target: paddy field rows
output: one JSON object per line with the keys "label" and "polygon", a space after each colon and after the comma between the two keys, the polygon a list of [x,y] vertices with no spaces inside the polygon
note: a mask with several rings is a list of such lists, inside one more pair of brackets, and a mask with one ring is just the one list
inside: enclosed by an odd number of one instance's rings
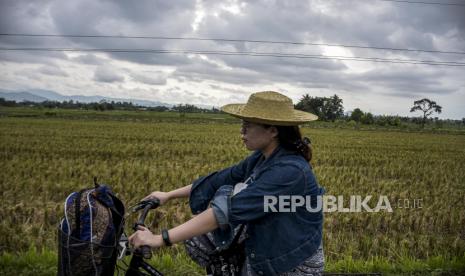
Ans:
{"label": "paddy field rows", "polygon": [[[215,120],[209,117],[204,120],[130,120],[11,117],[0,117],[0,184],[2,189],[0,204],[0,243],[1,263],[6,271],[14,270],[23,255],[46,254],[48,262],[42,264],[44,271],[53,272],[56,244],[56,228],[63,211],[63,200],[69,193],[92,185],[92,177],[97,176],[100,182],[108,183],[128,206],[155,190],[168,191],[188,184],[198,177],[234,164],[250,154],[241,143],[238,122]],[[428,271],[454,269],[465,269],[465,135],[417,133],[378,130],[368,131],[348,129],[320,129],[309,125],[302,128],[303,133],[311,138],[314,152],[313,166],[320,185],[325,187],[327,195],[341,195],[348,199],[350,195],[373,196],[387,195],[394,212],[366,213],[325,213],[324,248],[328,271]],[[192,217],[186,200],[176,200],[161,208],[149,217],[150,227],[155,230],[180,224]],[[199,268],[187,260],[180,245],[164,251],[154,261],[173,274],[187,274],[191,271],[200,272]],[[422,206],[412,206],[414,200],[420,200]],[[185,263],[174,265],[173,257]]]}

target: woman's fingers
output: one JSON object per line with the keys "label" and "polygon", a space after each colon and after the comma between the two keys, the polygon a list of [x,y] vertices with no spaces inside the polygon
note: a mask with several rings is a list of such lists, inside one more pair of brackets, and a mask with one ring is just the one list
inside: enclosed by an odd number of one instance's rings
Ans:
{"label": "woman's fingers", "polygon": [[138,230],[145,231],[149,229],[144,226],[140,225],[138,225],[137,228]]}
{"label": "woman's fingers", "polygon": [[135,233],[131,235],[128,239],[129,245],[132,247],[136,248],[135,244],[137,239],[137,232],[135,232]]}
{"label": "woman's fingers", "polygon": [[145,228],[143,229],[139,229],[133,234],[128,238],[129,242],[130,245],[134,248],[138,248],[143,245],[143,240],[141,238],[140,233],[141,235],[140,231],[144,231],[148,229]]}
{"label": "woman's fingers", "polygon": [[138,248],[143,245],[149,245],[151,240],[151,238],[153,235],[148,228],[145,227],[138,224],[137,231],[128,238],[129,244],[134,248]]}
{"label": "woman's fingers", "polygon": [[143,200],[148,200],[156,198],[157,198],[161,197],[159,195],[163,192],[155,191],[157,192],[153,192],[142,199]]}
{"label": "woman's fingers", "polygon": [[166,203],[169,199],[168,193],[164,192],[156,191],[143,198],[142,200],[148,200],[158,198],[156,199],[160,200],[160,205],[162,205]]}
{"label": "woman's fingers", "polygon": [[153,194],[155,193],[152,193],[148,195],[141,200],[149,200],[153,198],[155,196]]}

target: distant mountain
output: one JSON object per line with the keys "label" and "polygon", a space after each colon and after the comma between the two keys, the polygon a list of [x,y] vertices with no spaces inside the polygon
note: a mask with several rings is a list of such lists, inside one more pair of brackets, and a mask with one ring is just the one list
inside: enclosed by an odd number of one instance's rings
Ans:
{"label": "distant mountain", "polygon": [[32,94],[46,98],[51,101],[67,101],[69,100],[68,97],[53,91],[47,90],[35,89],[37,90],[29,90],[28,92]]}
{"label": "distant mountain", "polygon": [[20,102],[25,101],[40,102],[48,100],[47,98],[43,97],[27,92],[6,92],[0,91],[0,98],[4,98],[5,100],[12,101]]}
{"label": "distant mountain", "polygon": [[164,103],[156,101],[141,100],[137,99],[114,98],[106,97],[98,95],[94,96],[73,95],[69,96],[63,95],[53,91],[45,90],[16,91],[0,90],[0,98],[4,98],[11,101],[11,100],[19,102],[24,101],[40,102],[49,100],[50,101],[59,101],[59,102],[72,100],[76,102],[88,103],[93,102],[99,102],[103,100],[109,102],[113,101],[118,102],[131,102],[136,105],[151,107],[156,106],[162,106],[171,107],[171,104]]}

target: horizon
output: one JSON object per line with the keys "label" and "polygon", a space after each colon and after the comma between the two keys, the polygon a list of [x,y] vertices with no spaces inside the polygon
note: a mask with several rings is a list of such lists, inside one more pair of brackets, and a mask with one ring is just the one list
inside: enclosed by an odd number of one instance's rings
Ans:
{"label": "horizon", "polygon": [[[100,95],[94,95],[89,97],[101,97],[102,99],[108,103],[114,102],[117,103],[121,103],[125,102],[132,103],[134,106],[143,108],[154,107],[159,107],[163,106],[167,107],[171,109],[179,105],[192,105],[200,109],[204,109],[211,110],[216,109],[220,110],[221,106],[216,106],[205,104],[199,105],[185,102],[175,103],[157,102],[153,102],[146,100],[136,99],[114,98],[105,97]],[[57,100],[49,99],[47,100],[54,102],[66,102],[73,101],[73,103],[81,103],[85,104],[96,103],[100,102],[86,101],[80,101],[71,98],[74,97],[87,97],[83,95],[73,95],[67,96],[54,91],[45,91],[48,92],[52,92],[64,97],[70,97],[67,99],[61,100]],[[404,116],[397,114],[392,115],[390,114],[381,114],[370,112],[373,116],[386,117],[413,118],[422,118],[422,115],[418,112],[413,112],[411,116]],[[463,121],[465,118],[439,118],[438,113],[434,113],[427,118],[430,120],[436,118],[442,120]],[[8,92],[0,89],[0,98],[2,98],[2,93],[26,93],[41,97],[45,97],[30,91],[12,92]],[[346,110],[343,105],[344,110],[343,113],[343,117],[349,116],[357,107],[351,110]],[[149,102],[154,105],[143,105],[136,102]],[[13,99],[16,103],[27,102],[27,100],[17,101]],[[43,103],[40,101],[31,101],[37,103]],[[362,110],[364,113],[368,113],[368,111]],[[413,115],[418,114],[418,117]]]}

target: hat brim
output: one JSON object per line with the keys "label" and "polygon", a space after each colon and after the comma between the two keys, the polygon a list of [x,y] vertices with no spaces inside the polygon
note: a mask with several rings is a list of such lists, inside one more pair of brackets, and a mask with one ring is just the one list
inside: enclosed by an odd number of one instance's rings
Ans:
{"label": "hat brim", "polygon": [[258,114],[247,114],[243,111],[246,104],[229,104],[222,107],[221,108],[222,111],[231,115],[238,118],[257,123],[268,124],[273,125],[292,126],[302,124],[308,122],[317,120],[319,117],[311,113],[298,110],[294,109],[292,113],[287,116],[281,116],[273,118],[265,117]]}

